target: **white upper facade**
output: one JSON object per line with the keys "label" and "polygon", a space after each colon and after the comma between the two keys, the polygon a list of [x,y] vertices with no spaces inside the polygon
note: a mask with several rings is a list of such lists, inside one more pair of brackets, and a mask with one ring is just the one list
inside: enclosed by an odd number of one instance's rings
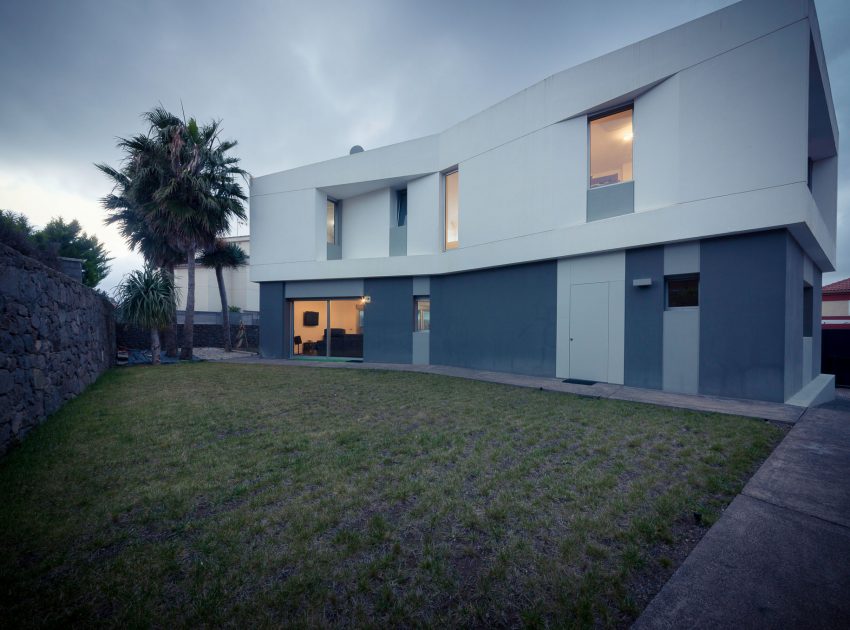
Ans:
{"label": "white upper facade", "polygon": [[[747,0],[555,75],[442,132],[443,133],[252,179],[250,191],[252,282],[402,275],[431,275],[787,226],[823,272],[834,269],[836,233],[837,126],[814,7],[810,0]],[[588,117],[627,103],[633,106],[633,162],[634,212],[588,222]],[[458,169],[458,248],[446,250],[444,218],[445,173]],[[390,232],[396,192],[407,189],[406,256],[390,256]],[[341,200],[340,260],[327,260],[327,199]]]}

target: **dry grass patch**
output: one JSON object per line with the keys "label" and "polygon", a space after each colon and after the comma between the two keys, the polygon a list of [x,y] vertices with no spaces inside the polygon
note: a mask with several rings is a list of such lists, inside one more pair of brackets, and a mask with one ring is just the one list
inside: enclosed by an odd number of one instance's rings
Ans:
{"label": "dry grass patch", "polygon": [[100,623],[139,626],[405,625],[626,626],[633,620],[780,439],[785,430],[758,420],[565,395],[422,374],[373,371],[211,364],[114,369],[32,435],[0,464],[0,604],[11,627]]}

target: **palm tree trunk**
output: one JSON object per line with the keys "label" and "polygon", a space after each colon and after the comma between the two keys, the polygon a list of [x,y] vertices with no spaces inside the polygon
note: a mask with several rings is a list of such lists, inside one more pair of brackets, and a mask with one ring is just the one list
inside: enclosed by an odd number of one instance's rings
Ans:
{"label": "palm tree trunk", "polygon": [[191,246],[187,256],[187,291],[185,315],[183,329],[183,342],[181,350],[181,360],[191,360],[193,353],[193,331],[195,300],[195,247]]}
{"label": "palm tree trunk", "polygon": [[161,349],[159,332],[157,328],[153,327],[151,330],[151,356],[152,364],[156,365],[160,364],[160,353]]}
{"label": "palm tree trunk", "polygon": [[225,352],[232,352],[232,347],[230,333],[230,326],[229,309],[227,299],[226,290],[223,277],[223,270],[221,266],[216,266],[215,269],[218,286],[220,295],[220,299],[222,311],[222,317],[224,348]]}
{"label": "palm tree trunk", "polygon": [[[176,312],[177,306],[175,300],[170,323],[163,331],[163,344],[165,348],[166,356],[170,358],[176,358],[178,355],[178,344],[176,326],[177,313]],[[172,284],[174,283],[174,265],[170,264],[163,267],[171,280]]]}

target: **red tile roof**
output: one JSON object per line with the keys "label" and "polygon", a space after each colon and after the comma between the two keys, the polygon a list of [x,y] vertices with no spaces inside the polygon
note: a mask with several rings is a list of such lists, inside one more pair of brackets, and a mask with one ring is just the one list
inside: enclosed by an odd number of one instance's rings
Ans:
{"label": "red tile roof", "polygon": [[825,295],[829,294],[833,294],[850,293],[850,278],[842,280],[826,285],[822,287],[822,291]]}

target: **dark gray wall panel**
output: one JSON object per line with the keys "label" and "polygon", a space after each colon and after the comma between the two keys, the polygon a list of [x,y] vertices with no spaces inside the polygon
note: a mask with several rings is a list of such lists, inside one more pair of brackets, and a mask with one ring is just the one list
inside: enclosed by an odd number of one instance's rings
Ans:
{"label": "dark gray wall panel", "polygon": [[784,402],[786,279],[787,232],[778,230],[737,236],[703,240],[701,244],[700,307],[700,393],[706,394]]}
{"label": "dark gray wall panel", "polygon": [[487,370],[554,377],[556,349],[557,263],[552,261],[442,276],[431,277],[431,363]]}
{"label": "dark gray wall panel", "polygon": [[813,311],[813,320],[812,337],[813,357],[812,361],[813,371],[813,375],[816,376],[820,373],[822,362],[822,329],[821,325],[822,311],[822,272],[815,264],[813,275],[813,298],[814,302]]}
{"label": "dark gray wall panel", "polygon": [[288,357],[288,313],[284,296],[285,286],[284,282],[261,282],[260,287],[260,331],[259,335],[260,355],[267,358],[283,358]]}
{"label": "dark gray wall panel", "polygon": [[784,397],[787,400],[803,387],[803,353],[804,309],[803,251],[791,235],[786,233],[786,249],[785,272],[786,293],[785,312],[785,330]]}
{"label": "dark gray wall panel", "polygon": [[[624,384],[631,386],[658,389],[662,389],[664,287],[664,247],[652,247],[626,251],[625,309]],[[650,286],[640,287],[633,286],[633,279],[651,278],[652,282]]]}
{"label": "dark gray wall panel", "polygon": [[371,362],[400,363],[412,363],[413,304],[412,291],[412,280],[409,276],[401,278],[387,278],[365,279],[364,284],[365,294],[369,296],[371,301],[366,306],[364,321],[364,361]]}
{"label": "dark gray wall panel", "polygon": [[590,189],[587,192],[587,222],[623,215],[634,212],[634,182],[626,182],[619,184]]}

